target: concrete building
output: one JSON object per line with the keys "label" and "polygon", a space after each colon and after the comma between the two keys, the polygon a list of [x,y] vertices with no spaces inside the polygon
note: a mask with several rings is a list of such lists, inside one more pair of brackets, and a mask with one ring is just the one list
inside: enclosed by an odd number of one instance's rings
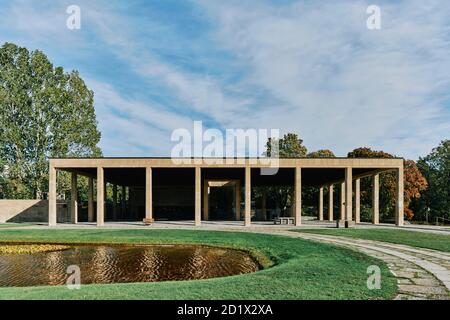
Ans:
{"label": "concrete building", "polygon": [[[182,159],[160,158],[52,158],[49,162],[49,225],[55,227],[57,214],[56,196],[57,171],[67,171],[72,173],[71,212],[71,223],[78,223],[77,190],[77,179],[79,175],[88,177],[89,184],[88,209],[88,221],[95,222],[101,227],[107,221],[126,220],[142,221],[150,223],[154,220],[193,220],[196,226],[200,226],[203,220],[242,220],[245,226],[249,226],[253,220],[273,220],[273,209],[270,215],[264,192],[258,194],[258,202],[251,198],[255,190],[263,186],[292,186],[294,203],[291,213],[296,225],[301,225],[302,207],[302,186],[317,186],[319,191],[318,220],[337,220],[339,225],[349,225],[360,222],[360,179],[370,178],[373,182],[373,224],[379,224],[379,173],[387,171],[395,171],[397,178],[395,221],[396,225],[403,225],[403,159],[397,158],[382,159],[342,158],[312,158],[278,159],[278,170],[276,174],[262,174],[261,170],[269,169],[270,165],[258,159],[248,158],[230,158],[224,159],[202,158]],[[334,214],[333,191],[335,185],[340,186],[339,214]],[[327,191],[328,209],[327,216],[324,216],[324,196]],[[108,187],[110,197],[105,196]]]}

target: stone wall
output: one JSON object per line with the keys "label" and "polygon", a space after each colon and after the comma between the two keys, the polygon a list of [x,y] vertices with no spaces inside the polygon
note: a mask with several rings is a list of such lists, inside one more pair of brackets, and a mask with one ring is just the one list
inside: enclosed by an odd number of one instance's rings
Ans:
{"label": "stone wall", "polygon": [[[48,200],[0,200],[0,223],[11,222],[48,222]],[[58,222],[66,222],[70,221],[70,204],[66,201],[57,201],[57,218]]]}

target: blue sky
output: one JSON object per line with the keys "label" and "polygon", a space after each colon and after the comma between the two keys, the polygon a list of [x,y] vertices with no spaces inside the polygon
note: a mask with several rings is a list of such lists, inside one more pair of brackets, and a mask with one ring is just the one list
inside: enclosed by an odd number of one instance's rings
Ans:
{"label": "blue sky", "polygon": [[[191,129],[194,120],[203,120],[205,127],[222,129],[231,128],[280,129],[281,133],[296,132],[301,136],[310,151],[327,148],[342,156],[355,147],[368,146],[413,159],[426,154],[443,139],[450,139],[450,1],[440,1],[271,1],[198,0],[186,1],[78,1],[10,1],[0,0],[0,42],[9,41],[28,48],[43,50],[54,63],[68,70],[76,69],[95,93],[95,107],[102,135],[101,146],[105,156],[168,156],[174,143],[169,140],[173,130],[179,128]],[[366,9],[369,4],[377,4],[381,9],[381,30],[371,31],[366,28]],[[66,29],[67,8],[71,3],[81,7],[81,30]]]}

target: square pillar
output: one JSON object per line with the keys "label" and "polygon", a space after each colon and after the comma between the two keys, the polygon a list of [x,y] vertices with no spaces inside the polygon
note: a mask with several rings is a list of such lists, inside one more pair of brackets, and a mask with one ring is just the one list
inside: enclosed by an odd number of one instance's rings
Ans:
{"label": "square pillar", "polygon": [[396,203],[395,222],[397,226],[403,226],[404,222],[404,173],[403,164],[402,167],[401,167],[397,169],[396,194]]}
{"label": "square pillar", "polygon": [[200,226],[201,224],[201,168],[199,167],[195,167],[195,226]]}
{"label": "square pillar", "polygon": [[71,223],[73,224],[77,224],[78,220],[78,209],[77,190],[77,174],[72,172],[71,177]]}
{"label": "square pillar", "polygon": [[235,217],[236,221],[239,221],[241,218],[241,196],[241,191],[240,180],[238,180],[236,181],[235,190]]}
{"label": "square pillar", "polygon": [[379,174],[375,174],[377,175],[373,175],[372,180],[372,223],[375,224],[379,224]]}
{"label": "square pillar", "polygon": [[323,221],[323,187],[320,187],[319,190],[319,197],[318,214],[318,219],[319,221]]}
{"label": "square pillar", "polygon": [[352,189],[353,183],[352,172],[352,168],[348,166],[345,170],[345,220],[347,221],[351,221],[353,220],[352,216],[353,212],[352,207],[353,202],[352,199],[353,193]]}
{"label": "square pillar", "polygon": [[210,189],[209,184],[207,180],[204,180],[203,189],[203,219],[205,220],[209,220],[209,194]]}
{"label": "square pillar", "polygon": [[262,194],[262,202],[261,207],[262,215],[264,218],[264,220],[267,220],[267,195],[266,190],[264,187]]}
{"label": "square pillar", "polygon": [[146,167],[146,177],[145,198],[145,218],[144,222],[147,223],[152,223],[153,221],[153,213],[152,192],[152,168],[150,167]]}
{"label": "square pillar", "polygon": [[88,222],[93,222],[94,220],[94,199],[93,188],[94,190],[93,183],[93,179],[94,178],[90,177],[88,179]]}
{"label": "square pillar", "polygon": [[340,186],[340,216],[339,220],[344,220],[345,218],[345,182],[342,182]]}
{"label": "square pillar", "polygon": [[117,220],[117,189],[117,185],[115,184],[113,184],[113,220]]}
{"label": "square pillar", "polygon": [[131,187],[129,185],[128,187],[128,198],[127,211],[129,215],[129,217],[132,217],[133,213],[133,211],[132,204],[134,200],[133,197],[133,191]]}
{"label": "square pillar", "polygon": [[332,185],[330,185],[328,189],[328,219],[329,221],[333,221],[334,219],[334,200],[333,202],[334,186]]}
{"label": "square pillar", "polygon": [[251,168],[249,167],[245,167],[245,220],[244,225],[246,226],[250,226],[251,224]]}
{"label": "square pillar", "polygon": [[126,209],[126,188],[127,187],[123,186],[121,188],[121,217],[124,218]]}
{"label": "square pillar", "polygon": [[103,226],[104,224],[104,192],[105,188],[104,175],[104,171],[103,167],[97,167],[97,226]]}
{"label": "square pillar", "polygon": [[48,223],[49,227],[56,226],[57,222],[57,194],[56,196],[57,188],[57,173],[56,168],[55,168],[51,165],[50,164],[49,171],[49,189],[48,198],[49,204],[48,219]]}
{"label": "square pillar", "polygon": [[295,170],[295,202],[294,200],[295,206],[295,222],[296,226],[301,226],[302,222],[301,221],[302,201],[302,195],[301,197],[302,187],[302,180],[301,167],[296,167]]}
{"label": "square pillar", "polygon": [[359,178],[355,180],[355,223],[360,223],[360,180]]}

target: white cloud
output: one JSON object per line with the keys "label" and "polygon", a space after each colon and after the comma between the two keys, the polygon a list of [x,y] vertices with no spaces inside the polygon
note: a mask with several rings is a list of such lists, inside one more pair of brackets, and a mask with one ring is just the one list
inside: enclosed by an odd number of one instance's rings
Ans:
{"label": "white cloud", "polygon": [[[232,53],[235,61],[223,68],[224,76],[208,74],[208,61],[194,61],[203,67],[191,69],[170,59],[161,59],[147,44],[147,38],[160,42],[168,30],[164,20],[152,21],[152,29],[136,33],[137,24],[134,16],[101,2],[78,1],[82,11],[82,29],[74,33],[65,27],[67,1],[57,3],[50,1],[40,6],[30,1],[20,0],[3,7],[0,30],[8,30],[8,36],[0,35],[0,40],[11,40],[31,48],[38,48],[62,55],[68,51],[79,52],[87,57],[97,49],[112,52],[135,73],[138,81],[146,80],[150,88],[163,87],[169,105],[162,105],[145,96],[145,85],[137,92],[121,95],[113,85],[98,81],[95,72],[89,73],[88,85],[95,91],[95,104],[103,135],[101,143],[106,155],[168,155],[170,151],[170,132],[176,128],[191,128],[193,120],[209,120],[223,128],[273,128],[299,133],[310,150],[329,147],[341,155],[358,146],[370,146],[413,159],[427,153],[450,133],[449,87],[450,53],[450,36],[448,29],[450,18],[450,3],[443,1],[379,1],[382,17],[382,30],[372,32],[366,28],[366,1],[299,1],[295,2],[241,1],[197,1],[207,12],[216,25],[210,32],[211,42],[201,44]],[[167,55],[182,58],[184,53],[178,46],[173,52],[167,43],[163,49]]]}
{"label": "white cloud", "polygon": [[235,124],[239,126],[251,123],[265,127],[278,127],[286,131],[297,131],[311,149],[327,147],[335,150],[341,155],[355,147],[368,145],[401,155],[415,158],[427,152],[450,132],[450,119],[442,104],[443,95],[448,99],[450,61],[448,23],[450,16],[449,4],[435,1],[431,2],[412,1],[380,4],[382,13],[382,31],[369,31],[366,27],[366,9],[368,4],[364,2],[302,2],[281,6],[252,2],[223,2],[199,1],[218,22],[217,37],[224,47],[233,52],[249,70],[249,75],[243,85],[262,87],[280,103],[276,105],[267,105],[251,118],[240,119],[237,113]]}
{"label": "white cloud", "polygon": [[168,155],[173,145],[170,141],[171,132],[175,129],[180,128],[190,128],[193,126],[191,119],[166,110],[163,106],[125,98],[118,93],[112,86],[106,83],[102,83],[89,79],[86,82],[89,88],[94,91],[95,106],[101,132],[103,133],[101,144],[103,150],[106,155],[139,156],[158,155]]}

